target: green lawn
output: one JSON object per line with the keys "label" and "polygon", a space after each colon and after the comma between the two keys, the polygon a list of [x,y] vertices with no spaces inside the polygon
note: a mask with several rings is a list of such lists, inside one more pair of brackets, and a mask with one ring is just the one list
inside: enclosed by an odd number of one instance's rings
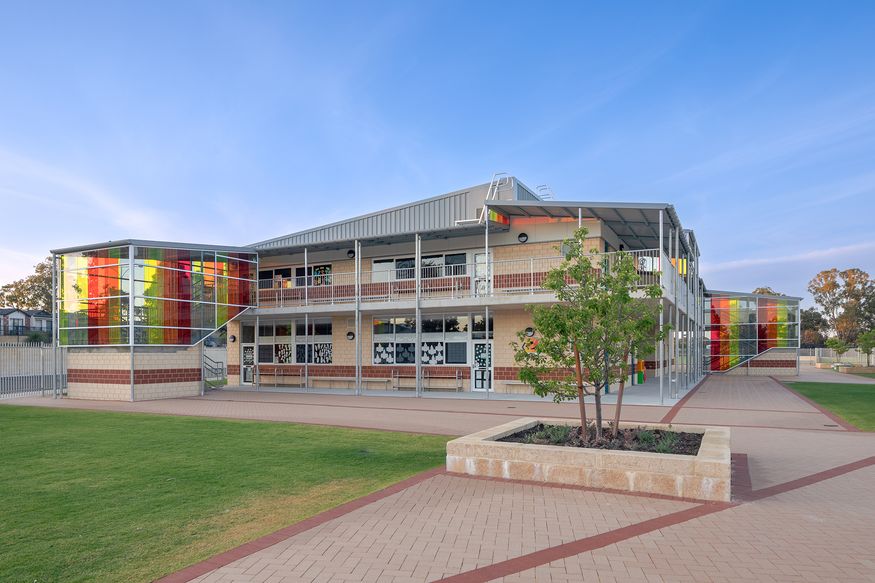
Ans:
{"label": "green lawn", "polygon": [[431,436],[289,424],[0,406],[0,580],[36,583],[51,581],[147,581],[443,463],[447,438]]}
{"label": "green lawn", "polygon": [[844,419],[861,430],[868,431],[875,431],[875,385],[867,384],[823,383],[807,382],[788,383],[796,390]]}
{"label": "green lawn", "polygon": [[869,378],[875,378],[875,373],[854,373],[855,375],[864,377]]}

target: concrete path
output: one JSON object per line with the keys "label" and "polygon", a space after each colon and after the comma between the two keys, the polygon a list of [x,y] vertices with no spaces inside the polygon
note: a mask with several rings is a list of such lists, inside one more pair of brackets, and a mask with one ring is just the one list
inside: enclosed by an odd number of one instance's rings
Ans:
{"label": "concrete path", "polygon": [[[624,417],[638,421],[727,424],[732,428],[734,503],[706,504],[681,500],[452,475],[438,469],[313,518],[165,578],[165,583],[195,581],[218,583],[324,581],[446,582],[525,581],[551,582],[606,581],[875,581],[875,505],[870,492],[875,479],[875,433],[851,431],[775,380],[751,377],[712,377],[673,407],[629,406]],[[456,435],[496,425],[518,416],[574,417],[576,405],[530,402],[400,398],[221,391],[199,398],[139,403],[107,403],[43,399],[17,399],[16,404],[315,423]]]}

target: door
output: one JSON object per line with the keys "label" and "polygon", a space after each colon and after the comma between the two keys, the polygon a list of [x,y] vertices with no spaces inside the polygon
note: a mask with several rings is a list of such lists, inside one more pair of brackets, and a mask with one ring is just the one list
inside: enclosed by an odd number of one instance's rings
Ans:
{"label": "door", "polygon": [[472,389],[476,391],[487,391],[492,390],[491,384],[490,373],[492,342],[484,340],[479,340],[473,342],[473,353],[472,376],[473,382]]}
{"label": "door", "polygon": [[252,384],[254,380],[255,349],[254,344],[242,344],[241,365],[241,384]]}
{"label": "door", "polygon": [[486,253],[476,253],[474,257],[475,262],[474,271],[472,275],[473,279],[472,287],[475,296],[485,296],[489,294],[489,273]]}

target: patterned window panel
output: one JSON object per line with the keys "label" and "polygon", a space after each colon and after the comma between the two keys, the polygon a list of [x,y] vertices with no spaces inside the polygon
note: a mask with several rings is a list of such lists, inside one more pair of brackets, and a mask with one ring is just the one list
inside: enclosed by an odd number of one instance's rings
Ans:
{"label": "patterned window panel", "polygon": [[374,344],[373,364],[395,364],[395,348],[393,342],[378,342]]}
{"label": "patterned window panel", "polygon": [[415,364],[415,343],[395,343],[395,364]]}
{"label": "patterned window panel", "polygon": [[318,364],[332,364],[332,343],[315,343],[313,346],[313,363]]}
{"label": "patterned window panel", "polygon": [[428,365],[439,365],[444,364],[445,360],[444,355],[444,342],[423,342],[421,346],[422,357],[421,362]]}

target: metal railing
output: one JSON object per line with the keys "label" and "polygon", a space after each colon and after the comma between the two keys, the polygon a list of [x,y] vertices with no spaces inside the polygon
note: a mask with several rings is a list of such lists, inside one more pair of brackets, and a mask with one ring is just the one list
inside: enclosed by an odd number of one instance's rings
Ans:
{"label": "metal railing", "polygon": [[[393,267],[386,270],[360,272],[358,281],[355,272],[332,273],[312,276],[259,280],[259,306],[264,307],[288,307],[308,305],[352,303],[356,301],[357,282],[359,290],[358,299],[362,302],[389,302],[414,299],[416,294],[416,267]],[[552,256],[493,261],[488,264],[484,262],[444,265],[425,265],[421,266],[420,289],[421,299],[463,298],[550,293],[542,287],[548,272],[561,264],[564,257]],[[640,278],[639,285],[644,286],[660,283],[659,267],[664,263],[656,249],[626,252],[635,257]],[[609,269],[616,260],[617,253],[593,254],[591,261],[595,270]]]}
{"label": "metal railing", "polygon": [[227,373],[224,363],[215,360],[205,354],[203,356],[203,381],[206,388],[212,389],[226,384],[227,378]]}
{"label": "metal railing", "polygon": [[58,348],[56,352],[51,344],[35,343],[2,343],[0,347],[0,399],[21,396],[51,395],[53,390],[57,390],[59,395],[66,394],[67,372],[66,348]]}

